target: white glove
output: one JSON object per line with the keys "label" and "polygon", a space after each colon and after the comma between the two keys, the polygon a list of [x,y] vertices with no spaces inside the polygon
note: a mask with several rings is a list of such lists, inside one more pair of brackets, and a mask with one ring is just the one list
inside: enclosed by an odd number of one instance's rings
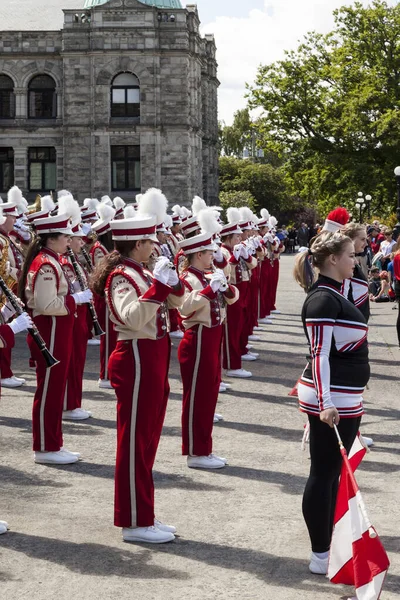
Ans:
{"label": "white glove", "polygon": [[7,322],[16,312],[15,310],[9,301],[7,301],[5,305],[1,308],[1,315],[4,321]]}
{"label": "white glove", "polygon": [[256,250],[260,248],[261,248],[260,239],[258,236],[253,238],[253,244]]}
{"label": "white glove", "polygon": [[13,321],[9,324],[9,326],[12,330],[14,334],[16,334],[24,330],[32,327],[33,323],[31,317],[25,312],[20,315]]}
{"label": "white glove", "polygon": [[175,269],[169,268],[169,277],[167,285],[171,286],[169,287],[174,287],[178,285],[179,281],[179,278],[177,273]]}
{"label": "white glove", "polygon": [[241,244],[236,244],[233,249],[233,253],[236,260],[239,260],[240,257],[242,252],[242,244],[240,243]]}
{"label": "white glove", "polygon": [[247,250],[249,255],[254,255],[256,250],[254,244],[253,239],[250,239],[245,242],[245,246]]}
{"label": "white glove", "polygon": [[263,236],[265,237],[263,238],[265,242],[273,243],[274,241],[274,236],[269,232]]}
{"label": "white glove", "polygon": [[219,262],[220,264],[223,260],[223,255],[222,251],[220,247],[218,247],[218,248],[214,253],[214,257],[215,261]]}
{"label": "white glove", "polygon": [[241,248],[241,255],[244,259],[248,259],[249,257],[249,252],[248,248],[244,245],[242,243]]}
{"label": "white glove", "polygon": [[80,293],[78,292],[82,291],[79,283],[76,279],[72,284],[72,286],[74,293]]}
{"label": "white glove", "polygon": [[93,296],[93,295],[90,289],[85,289],[87,290],[82,291],[72,294],[72,295],[77,305],[88,303],[92,300]]}
{"label": "white glove", "polygon": [[219,291],[221,284],[222,278],[220,273],[216,272],[212,274],[210,281],[210,288],[211,286],[213,292],[215,292]]}
{"label": "white glove", "polygon": [[169,266],[170,262],[167,257],[162,256],[157,259],[154,269],[153,275],[155,279],[159,281],[165,285],[167,285],[170,277],[170,271],[172,271]]}

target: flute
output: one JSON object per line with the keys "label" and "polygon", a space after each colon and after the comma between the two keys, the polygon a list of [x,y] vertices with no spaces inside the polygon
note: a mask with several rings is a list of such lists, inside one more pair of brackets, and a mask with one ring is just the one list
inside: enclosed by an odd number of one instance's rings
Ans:
{"label": "flute", "polygon": [[87,264],[88,271],[90,274],[93,270],[93,266],[89,255],[86,249],[82,247],[81,252]]}
{"label": "flute", "polygon": [[[56,358],[54,358],[46,346],[46,344],[35,324],[27,330],[39,348],[42,353],[44,359],[48,369],[60,363]],[[21,315],[24,311],[20,304],[18,297],[9,289],[4,280],[0,275],[0,287],[6,297],[16,312],[17,315]]]}
{"label": "flute", "polygon": [[[72,265],[74,269],[77,280],[82,291],[84,291],[87,289],[81,273],[79,267],[77,260],[73,251],[71,248],[68,248],[67,254],[71,260]],[[99,323],[97,314],[92,300],[88,304],[93,324],[94,336],[96,337],[104,335],[105,333],[102,329]]]}

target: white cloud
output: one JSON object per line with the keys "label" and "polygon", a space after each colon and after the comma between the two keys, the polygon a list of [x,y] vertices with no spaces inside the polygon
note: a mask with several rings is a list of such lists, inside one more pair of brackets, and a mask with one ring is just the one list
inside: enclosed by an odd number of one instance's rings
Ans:
{"label": "white cloud", "polygon": [[[245,82],[253,83],[259,64],[267,64],[283,58],[283,51],[295,48],[300,40],[308,31],[315,30],[322,33],[328,32],[334,25],[333,10],[341,6],[354,4],[354,1],[336,0],[265,0],[263,10],[250,10],[247,17],[243,18],[224,16],[202,26],[202,33],[215,33],[217,48],[217,57],[219,65],[218,76],[221,82],[219,94],[219,118],[231,124],[234,111],[246,107],[245,90]],[[361,0],[364,5],[369,4],[368,0]]]}

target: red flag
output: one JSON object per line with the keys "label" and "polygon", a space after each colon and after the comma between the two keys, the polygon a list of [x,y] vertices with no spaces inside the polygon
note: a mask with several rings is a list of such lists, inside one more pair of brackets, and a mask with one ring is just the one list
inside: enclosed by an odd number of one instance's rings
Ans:
{"label": "red flag", "polygon": [[[332,583],[350,585],[355,585],[357,600],[379,600],[386,574],[390,563],[386,552],[375,531],[370,525],[357,484],[343,461],[335,512],[334,525],[329,561],[328,576]],[[353,472],[358,466],[367,451],[357,436],[349,455],[349,462]]]}

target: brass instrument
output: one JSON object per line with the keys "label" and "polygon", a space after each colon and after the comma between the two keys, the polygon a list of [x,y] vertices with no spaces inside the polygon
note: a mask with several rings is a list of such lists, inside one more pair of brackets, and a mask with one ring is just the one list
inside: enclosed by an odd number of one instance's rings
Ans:
{"label": "brass instrument", "polygon": [[28,206],[28,214],[31,214],[35,212],[39,212],[41,209],[41,195],[39,194],[38,193],[36,197],[34,203]]}
{"label": "brass instrument", "polygon": [[[15,279],[11,275],[6,273],[6,267],[9,260],[9,242],[6,236],[2,236],[4,244],[0,259],[0,275],[8,289],[12,290],[16,283]],[[0,307],[4,306],[6,302],[3,297],[0,301]]]}

